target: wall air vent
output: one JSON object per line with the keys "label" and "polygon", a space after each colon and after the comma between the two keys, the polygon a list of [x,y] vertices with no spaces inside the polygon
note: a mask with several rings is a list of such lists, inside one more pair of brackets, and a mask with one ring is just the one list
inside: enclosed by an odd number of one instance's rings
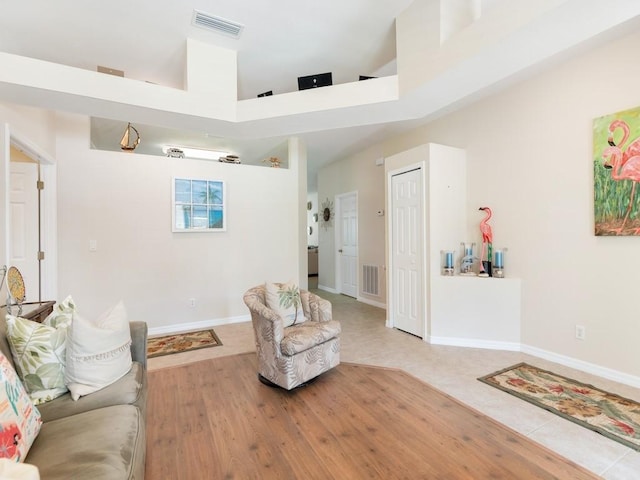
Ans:
{"label": "wall air vent", "polygon": [[193,25],[213,31],[222,34],[236,38],[239,38],[244,27],[243,25],[228,20],[223,18],[214,16],[197,10],[194,10],[192,22]]}

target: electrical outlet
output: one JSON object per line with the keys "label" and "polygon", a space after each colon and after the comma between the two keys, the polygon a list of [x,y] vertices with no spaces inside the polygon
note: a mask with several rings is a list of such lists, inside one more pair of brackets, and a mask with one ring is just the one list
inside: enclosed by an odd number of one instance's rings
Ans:
{"label": "electrical outlet", "polygon": [[585,326],[581,325],[576,325],[575,328],[575,335],[576,339],[583,340],[585,340],[586,334],[586,330]]}
{"label": "electrical outlet", "polygon": [[188,301],[189,307],[194,308],[195,308],[196,304],[196,299],[194,298],[190,298]]}

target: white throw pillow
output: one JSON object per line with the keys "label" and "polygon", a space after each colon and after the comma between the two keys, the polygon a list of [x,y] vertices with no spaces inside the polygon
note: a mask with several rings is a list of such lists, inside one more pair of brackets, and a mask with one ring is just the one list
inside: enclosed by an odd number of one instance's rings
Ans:
{"label": "white throw pillow", "polygon": [[111,384],[122,377],[131,369],[132,361],[130,349],[131,343],[130,329],[123,303],[119,302],[116,306],[109,310],[93,321],[87,320],[74,313],[70,328],[68,329],[66,363],[65,382],[70,391],[73,400],[77,400],[81,396],[95,392]]}
{"label": "white throw pillow", "polygon": [[282,318],[284,327],[302,323],[306,320],[302,306],[299,288],[294,282],[291,281],[285,284],[277,284],[269,282],[265,282],[265,294],[267,307],[279,314]]}
{"label": "white throw pillow", "polygon": [[0,480],[40,480],[39,469],[34,465],[23,463],[17,463],[6,458],[0,458]]}

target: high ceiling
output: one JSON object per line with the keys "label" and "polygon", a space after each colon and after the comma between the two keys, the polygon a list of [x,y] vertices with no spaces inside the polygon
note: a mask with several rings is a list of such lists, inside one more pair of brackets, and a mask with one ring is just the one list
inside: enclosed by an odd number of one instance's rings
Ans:
{"label": "high ceiling", "polygon": [[[334,84],[356,81],[359,75],[385,76],[396,74],[396,41],[395,18],[411,4],[413,0],[326,0],[314,3],[289,0],[270,2],[251,0],[147,0],[125,1],[30,0],[21,2],[3,2],[0,24],[0,51],[93,71],[102,66],[124,71],[126,77],[183,89],[186,38],[190,38],[237,51],[239,100],[253,98],[261,92],[272,90],[275,95],[297,90],[297,76],[332,71]],[[421,111],[400,102],[386,121],[352,122],[349,126],[340,121],[341,111],[332,112],[324,117],[320,127],[311,124],[298,134],[308,143],[310,190],[314,190],[315,172],[318,167],[361,149],[373,138],[378,139],[413,126],[452,107],[445,105]],[[259,131],[211,141],[224,144],[230,150],[249,152],[258,159],[277,153],[285,148],[287,136],[272,128],[277,134],[260,135]],[[113,113],[103,116],[87,107],[86,113],[94,118],[92,140],[98,148],[113,144],[114,151],[128,118],[119,118]],[[561,16],[568,7],[582,12],[575,21],[565,25],[562,30],[573,31],[583,28],[582,41],[593,40],[593,33],[582,27],[591,20],[583,13],[598,15],[597,0],[545,0],[540,2],[557,9]],[[171,130],[172,139],[167,139],[167,130],[147,125],[139,151],[165,143],[191,144],[202,141],[202,133],[176,129]],[[244,26],[239,39],[206,30],[191,23],[196,10],[233,21]],[[464,94],[465,102],[494,91],[509,78],[524,78],[513,71],[480,86],[472,95]],[[474,3],[486,11],[495,12],[505,4],[528,4],[520,0],[456,0],[457,3]],[[542,35],[534,28],[526,37],[535,46],[554,41],[554,35]],[[558,53],[567,51],[567,45],[546,48],[545,60],[556,58]],[[612,0],[606,4],[613,15],[619,4],[630,4],[622,0]],[[0,101],[13,101],[12,97],[0,90]],[[531,64],[519,71],[534,71]],[[54,105],[43,101],[43,106],[50,108]],[[281,120],[292,123],[291,117]],[[483,64],[473,67],[482,70]]]}

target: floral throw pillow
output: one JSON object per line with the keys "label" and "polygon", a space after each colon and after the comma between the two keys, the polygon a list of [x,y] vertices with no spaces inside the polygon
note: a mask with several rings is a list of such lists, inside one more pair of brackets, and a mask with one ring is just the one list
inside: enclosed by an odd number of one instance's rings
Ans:
{"label": "floral throw pillow", "polygon": [[46,325],[56,328],[63,325],[68,326],[71,324],[72,318],[76,308],[76,306],[71,296],[68,296],[65,300],[57,304],[54,308],[51,314],[50,313],[42,323]]}
{"label": "floral throw pillow", "polygon": [[67,392],[64,379],[66,348],[67,325],[62,323],[56,328],[11,315],[7,315],[7,336],[17,372],[35,405],[38,405],[58,397]]}
{"label": "floral throw pillow", "polygon": [[291,281],[285,284],[280,284],[265,282],[265,292],[267,307],[279,314],[282,318],[284,327],[302,323],[306,320],[302,306],[299,287]]}
{"label": "floral throw pillow", "polygon": [[39,433],[42,423],[40,413],[31,401],[10,362],[4,355],[0,352],[0,457],[7,458],[17,462],[23,462],[33,442]]}

